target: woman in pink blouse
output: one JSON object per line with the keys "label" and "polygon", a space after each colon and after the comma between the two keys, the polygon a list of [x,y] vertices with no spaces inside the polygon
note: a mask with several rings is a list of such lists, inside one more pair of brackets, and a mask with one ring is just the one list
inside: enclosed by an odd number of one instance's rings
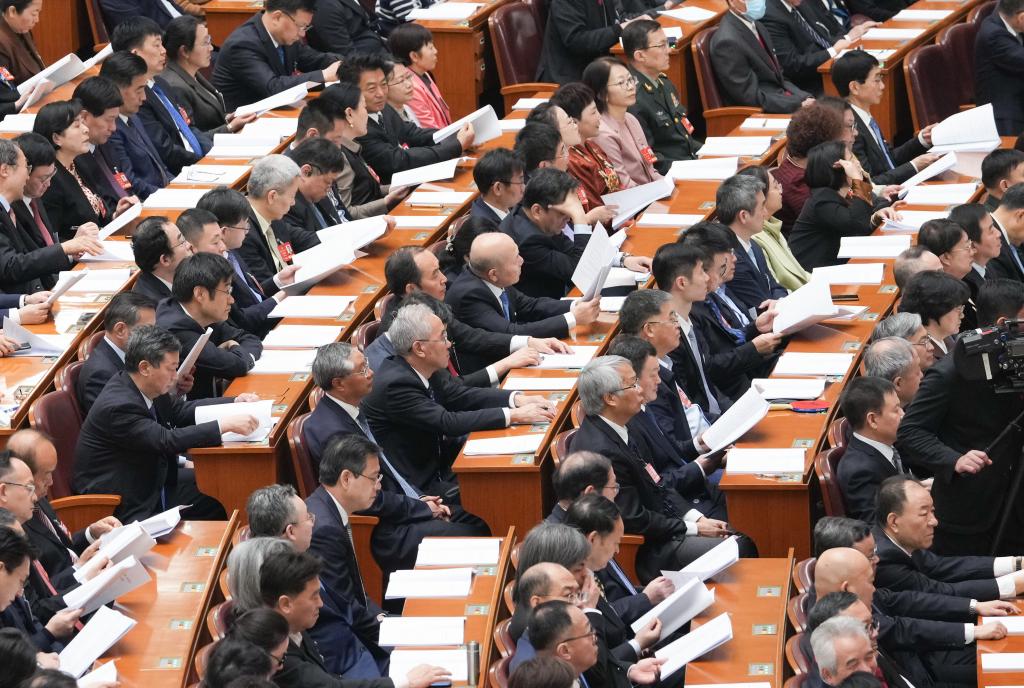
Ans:
{"label": "woman in pink blouse", "polygon": [[421,127],[429,129],[440,129],[452,123],[449,109],[430,73],[436,67],[438,52],[434,44],[432,34],[427,28],[415,23],[405,23],[395,28],[389,36],[388,45],[397,62],[405,65],[413,74],[412,82],[414,89],[413,97],[407,104]]}
{"label": "woman in pink blouse", "polygon": [[619,60],[609,57],[601,57],[589,64],[584,71],[582,80],[594,91],[596,104],[601,116],[599,132],[594,140],[606,154],[613,166],[623,189],[659,180],[662,175],[654,168],[655,154],[646,139],[639,121],[627,111],[636,101],[636,79]]}

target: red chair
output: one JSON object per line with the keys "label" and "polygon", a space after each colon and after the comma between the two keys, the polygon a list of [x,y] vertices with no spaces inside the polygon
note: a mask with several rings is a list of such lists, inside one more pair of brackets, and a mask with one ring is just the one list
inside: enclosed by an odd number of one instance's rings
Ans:
{"label": "red chair", "polygon": [[956,71],[956,76],[951,81],[950,90],[956,94],[957,104],[961,107],[974,103],[974,50],[976,37],[980,27],[980,23],[968,22],[950,25],[938,33],[936,42],[944,47],[952,58],[951,63]]}
{"label": "red chair", "polygon": [[830,516],[846,516],[844,499],[836,475],[837,465],[845,452],[846,446],[837,446],[819,453],[814,460],[814,468],[820,484],[823,502],[826,514]]}
{"label": "red chair", "polygon": [[515,543],[512,547],[510,554],[510,561],[512,565],[513,571],[517,571],[519,562],[519,558],[520,548],[522,543],[520,542]]}
{"label": "red chair", "polygon": [[515,609],[514,592],[516,581],[513,579],[507,582],[503,589],[503,600],[510,614],[514,613]]}
{"label": "red chair", "polygon": [[311,392],[308,398],[308,401],[311,411],[315,409],[317,405],[324,396],[324,390],[319,387],[315,387]]}
{"label": "red chair", "polygon": [[213,606],[209,611],[206,618],[208,630],[211,636],[212,640],[217,641],[222,639],[225,635],[230,624],[230,619],[233,607],[233,601],[229,599]]}
{"label": "red chair", "polygon": [[202,679],[205,675],[206,668],[215,643],[210,643],[203,646],[197,651],[195,656],[194,665],[198,678]]}
{"label": "red chair", "polygon": [[384,319],[384,315],[387,311],[390,303],[396,296],[391,293],[386,294],[378,300],[374,307],[374,313],[376,320],[381,321]]}
{"label": "red chair", "polygon": [[[691,46],[693,53],[699,90],[703,107],[703,115],[706,123],[708,136],[726,136],[748,117],[762,112],[761,108],[742,106],[727,106],[720,92],[711,61],[711,40],[718,27],[710,27],[699,32],[695,35]],[[691,109],[695,109],[691,103]]]}
{"label": "red chair", "polygon": [[545,30],[548,18],[548,0],[524,0],[527,5],[533,10],[537,19],[542,35]]}
{"label": "red chair", "polygon": [[536,9],[523,2],[510,2],[499,7],[488,17],[488,25],[506,111],[510,111],[516,100],[544,91],[552,92],[558,88],[557,84],[537,82],[535,80],[543,44],[543,27]]}
{"label": "red chair", "polygon": [[510,656],[500,658],[492,664],[489,670],[490,687],[494,688],[507,688],[509,675],[509,666],[512,657]]}
{"label": "red chair", "polygon": [[783,688],[804,688],[804,686],[807,681],[807,674],[797,674],[784,681]]}
{"label": "red chair", "polygon": [[72,495],[73,459],[82,424],[82,420],[77,401],[73,393],[59,390],[45,394],[32,404],[29,410],[29,421],[32,427],[50,436],[53,440],[59,459],[57,468],[53,475],[53,484],[50,490],[51,497],[63,497]]}
{"label": "red chair", "polygon": [[795,674],[800,675],[808,674],[812,665],[810,658],[806,654],[800,642],[805,634],[797,633],[788,639],[785,646],[785,652],[787,661]]}
{"label": "red chair", "polygon": [[557,468],[563,458],[569,454],[571,450],[571,442],[578,429],[574,428],[562,432],[555,436],[551,444],[550,450],[554,466]]}
{"label": "red chair", "polygon": [[55,377],[54,383],[57,390],[67,392],[71,397],[78,412],[78,417],[84,421],[85,414],[82,411],[77,398],[77,384],[84,362],[83,360],[77,360],[69,363],[58,371]]}
{"label": "red chair", "polygon": [[309,413],[296,416],[288,425],[287,434],[289,449],[294,473],[296,477],[297,492],[302,499],[306,499],[318,487],[318,477],[311,457],[306,449],[303,432],[304,425],[310,415]]}
{"label": "red chair", "polygon": [[93,334],[83,340],[79,347],[77,354],[79,360],[83,361],[89,356],[105,335],[105,331],[101,330]]}
{"label": "red chair", "polygon": [[509,630],[511,619],[505,619],[496,625],[493,636],[496,648],[502,657],[509,657],[515,653],[516,645]]}
{"label": "red chair", "polygon": [[572,405],[570,413],[570,419],[573,427],[578,428],[585,416],[582,407],[582,401],[578,398]]}
{"label": "red chair", "polygon": [[973,23],[977,23],[983,20],[993,12],[996,6],[995,0],[983,3],[972,9],[967,16],[967,21]]}
{"label": "red chair", "polygon": [[787,606],[787,616],[795,632],[800,633],[804,632],[806,628],[809,610],[808,605],[810,597],[807,593],[801,593],[791,598]]}
{"label": "red chair", "polygon": [[352,343],[361,351],[365,351],[368,346],[379,336],[381,320],[374,320],[358,326],[352,335]]}
{"label": "red chair", "polygon": [[845,446],[849,441],[852,435],[852,430],[848,420],[844,417],[839,417],[834,420],[829,427],[827,433],[827,439],[830,447]]}
{"label": "red chair", "polygon": [[793,580],[798,593],[803,594],[807,593],[813,586],[816,558],[812,557],[796,563],[793,572]]}
{"label": "red chair", "polygon": [[949,84],[951,75],[958,73],[945,46],[937,45],[922,45],[909,52],[903,66],[914,129],[916,131],[930,124],[938,123],[960,110],[959,105],[949,97],[950,89]]}

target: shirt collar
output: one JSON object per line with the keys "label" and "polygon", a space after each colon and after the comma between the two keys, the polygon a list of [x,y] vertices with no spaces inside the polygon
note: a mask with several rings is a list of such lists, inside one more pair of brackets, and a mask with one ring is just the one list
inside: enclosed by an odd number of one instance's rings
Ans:
{"label": "shirt collar", "polygon": [[253,207],[252,211],[263,234],[265,234],[271,227],[271,222],[265,218]]}
{"label": "shirt collar", "polygon": [[757,35],[756,24],[744,16],[733,11],[731,13],[735,16],[746,26],[753,32]]}
{"label": "shirt collar", "polygon": [[849,103],[851,108],[854,112],[865,125],[869,125],[872,118],[872,115],[867,111],[852,103]]}
{"label": "shirt collar", "polygon": [[667,357],[663,358],[659,358],[658,361],[660,366],[670,371],[674,370],[673,369],[673,363],[671,359]]}
{"label": "shirt collar", "polygon": [[9,213],[12,208],[11,203],[4,197],[0,194],[0,204],[5,212]]}
{"label": "shirt collar", "polygon": [[500,296],[505,291],[501,288],[480,277],[481,280],[487,287],[494,297],[500,301]]}
{"label": "shirt collar", "polygon": [[999,15],[1000,19],[1004,26],[1007,30],[1015,39],[1019,41],[1018,32],[1012,28],[1003,16]]}
{"label": "shirt collar", "polygon": [[609,425],[622,440],[624,444],[628,444],[628,432],[627,428],[611,421],[603,415],[599,415],[600,419]]}
{"label": "shirt collar", "polygon": [[349,516],[343,506],[338,501],[330,491],[325,490],[330,497],[339,513],[341,519],[344,526],[348,527],[349,521]]}
{"label": "shirt collar", "polygon": [[127,124],[129,120],[128,116],[124,115],[124,114],[119,112],[118,116],[119,118],[122,122]]}
{"label": "shirt collar", "polygon": [[893,539],[887,531],[883,528],[883,532],[888,539],[898,548],[905,554],[909,557],[912,556],[912,552],[904,548],[900,543]]}
{"label": "shirt collar", "polygon": [[350,415],[354,421],[360,414],[360,409],[356,406],[354,406],[340,399],[339,399],[328,393],[324,396],[338,405]]}
{"label": "shirt collar", "polygon": [[877,450],[891,463],[895,466],[895,463],[893,459],[894,454],[894,450],[892,446],[883,443],[866,437],[854,431],[853,436],[861,441]]}
{"label": "shirt collar", "polygon": [[986,273],[986,267],[988,266],[983,266],[976,263],[972,261],[972,267],[984,280]]}
{"label": "shirt collar", "polygon": [[499,218],[499,220],[504,220],[508,214],[508,210],[502,210],[490,204],[485,201],[482,202],[495,213]]}
{"label": "shirt collar", "polygon": [[376,124],[381,124],[382,112],[378,112],[376,113],[369,113],[369,118],[373,120]]}
{"label": "shirt collar", "polygon": [[114,351],[123,363],[125,360],[125,352],[123,351],[106,336],[104,336],[104,340]]}
{"label": "shirt collar", "polygon": [[424,388],[429,389],[429,380],[423,376],[420,372],[411,366],[410,367],[413,371],[420,380],[424,387]]}
{"label": "shirt collar", "polygon": [[946,345],[945,341],[941,340],[935,338],[930,335],[928,335],[929,338],[935,346],[941,350],[944,354],[948,354],[948,349]]}

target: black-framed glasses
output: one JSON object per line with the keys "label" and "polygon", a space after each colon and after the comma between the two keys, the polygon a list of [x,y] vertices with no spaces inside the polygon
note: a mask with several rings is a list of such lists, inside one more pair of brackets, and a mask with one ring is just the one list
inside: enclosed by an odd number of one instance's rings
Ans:
{"label": "black-framed glasses", "polygon": [[222,230],[232,229],[240,231],[247,232],[250,230],[250,226],[247,224],[242,226],[232,225],[221,225]]}
{"label": "black-framed glasses", "polygon": [[508,185],[521,185],[525,187],[526,183],[525,179],[515,180],[510,180],[500,179],[499,182]]}
{"label": "black-framed glasses", "polygon": [[596,631],[592,629],[587,633],[582,635],[569,637],[561,641],[559,644],[568,643],[577,640],[587,638],[596,638]]}
{"label": "black-framed glasses", "polygon": [[283,668],[285,661],[283,657],[279,657],[275,655],[268,651],[264,650],[265,654],[273,661],[277,669]]}
{"label": "black-framed glasses", "polygon": [[616,394],[626,391],[635,389],[636,390],[640,390],[640,384],[638,379],[635,379],[633,383],[629,384],[626,386],[615,390]]}
{"label": "black-framed glasses", "polygon": [[232,292],[229,290],[222,289],[218,287],[215,287],[215,291],[229,296],[233,296]]}
{"label": "black-framed glasses", "polygon": [[430,342],[447,343],[451,343],[446,329],[442,331],[440,339],[420,339],[414,341],[423,342]]}

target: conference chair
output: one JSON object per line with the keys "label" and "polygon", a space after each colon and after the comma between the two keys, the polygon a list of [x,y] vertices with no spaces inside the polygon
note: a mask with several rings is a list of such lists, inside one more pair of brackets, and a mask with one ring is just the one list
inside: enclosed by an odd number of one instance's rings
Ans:
{"label": "conference chair", "polygon": [[557,468],[563,458],[569,454],[571,441],[577,431],[576,427],[557,434],[552,441],[550,448],[551,454],[555,469]]}
{"label": "conference chair", "polygon": [[570,411],[570,419],[573,427],[578,428],[585,416],[585,414],[582,409],[582,401],[578,398],[573,404]]}
{"label": "conference chair", "polygon": [[507,688],[509,676],[509,666],[512,657],[511,655],[506,657],[502,657],[492,663],[488,673],[491,688]]}
{"label": "conference chair", "polygon": [[548,4],[549,0],[524,0],[527,5],[534,11],[542,36],[545,30],[548,17]]}
{"label": "conference chair", "polygon": [[79,418],[84,420],[84,415],[78,402],[76,392],[77,384],[84,362],[83,360],[77,360],[69,363],[58,371],[55,376],[54,384],[56,389],[68,392],[74,402]]}
{"label": "conference chair", "polygon": [[914,130],[918,131],[928,125],[938,123],[960,110],[959,105],[949,98],[949,87],[950,75],[956,73],[947,50],[944,46],[932,44],[917,47],[909,52],[903,66]]}
{"label": "conference chair", "polygon": [[[711,41],[717,26],[701,30],[695,35],[691,46],[693,53],[698,84],[708,136],[726,136],[749,117],[761,113],[761,108],[741,106],[727,106],[720,93],[711,60]],[[691,103],[691,109],[695,109]]]}
{"label": "conference chair", "polygon": [[796,633],[800,633],[805,631],[807,623],[809,610],[808,602],[810,598],[809,593],[800,593],[791,598],[787,606],[787,617]]}
{"label": "conference chair", "polygon": [[995,0],[985,2],[973,8],[967,15],[967,21],[973,23],[979,23],[994,11],[996,4]]}
{"label": "conference chair", "polygon": [[514,590],[516,582],[514,578],[507,582],[503,589],[503,601],[510,615],[514,613],[515,609],[514,594]]}
{"label": "conference chair", "polygon": [[384,312],[386,313],[389,305],[395,297],[395,295],[391,293],[387,293],[376,302],[374,306],[374,315],[376,320],[383,321]]}
{"label": "conference chair", "polygon": [[496,648],[502,657],[510,657],[515,653],[516,644],[508,630],[512,619],[506,619],[496,624],[493,636]]}
{"label": "conference chair", "polygon": [[85,0],[85,4],[92,36],[94,43],[93,50],[98,53],[109,41],[109,33],[103,19],[102,11],[97,0]]}
{"label": "conference chair", "polygon": [[80,361],[85,361],[105,335],[105,331],[101,330],[85,338],[79,346],[77,354]]}
{"label": "conference chair", "polygon": [[815,556],[797,562],[792,573],[794,585],[798,592],[802,594],[807,592],[813,587],[814,575],[816,560]]}
{"label": "conference chair", "polygon": [[807,674],[797,674],[784,681],[783,688],[804,688],[804,686],[807,682]]}
{"label": "conference chair", "polygon": [[357,327],[352,336],[352,343],[361,351],[365,352],[366,348],[379,336],[381,322],[379,319],[364,323]]}
{"label": "conference chair", "polygon": [[830,425],[827,432],[827,436],[828,446],[832,447],[845,446],[849,441],[852,435],[852,430],[848,420],[844,417],[838,417]]}
{"label": "conference chair", "polygon": [[528,97],[543,91],[552,92],[558,88],[557,84],[534,81],[543,45],[543,28],[534,9],[525,3],[517,1],[500,6],[489,15],[488,25],[506,111],[511,111],[513,105],[519,98]]}
{"label": "conference chair", "polygon": [[962,109],[973,107],[974,97],[974,50],[976,37],[980,27],[980,23],[970,22],[952,24],[938,33],[936,43],[942,46],[951,58],[950,62],[955,72],[952,82],[950,92],[956,95],[957,105]]}
{"label": "conference chair", "polygon": [[199,679],[202,679],[205,675],[207,665],[215,643],[211,642],[201,647],[196,653],[194,663],[194,668]]}
{"label": "conference chair", "polygon": [[845,452],[846,446],[837,446],[819,453],[814,460],[814,468],[820,485],[822,497],[826,514],[830,516],[846,516],[845,503],[836,476],[837,465]]}
{"label": "conference chair", "polygon": [[810,673],[811,661],[802,648],[801,643],[804,634],[801,632],[795,634],[787,640],[785,647],[785,652],[787,661],[795,674],[800,675]]}
{"label": "conference chair", "polygon": [[227,633],[230,623],[233,605],[233,601],[228,599],[211,607],[206,618],[207,627],[213,641],[221,640]]}

